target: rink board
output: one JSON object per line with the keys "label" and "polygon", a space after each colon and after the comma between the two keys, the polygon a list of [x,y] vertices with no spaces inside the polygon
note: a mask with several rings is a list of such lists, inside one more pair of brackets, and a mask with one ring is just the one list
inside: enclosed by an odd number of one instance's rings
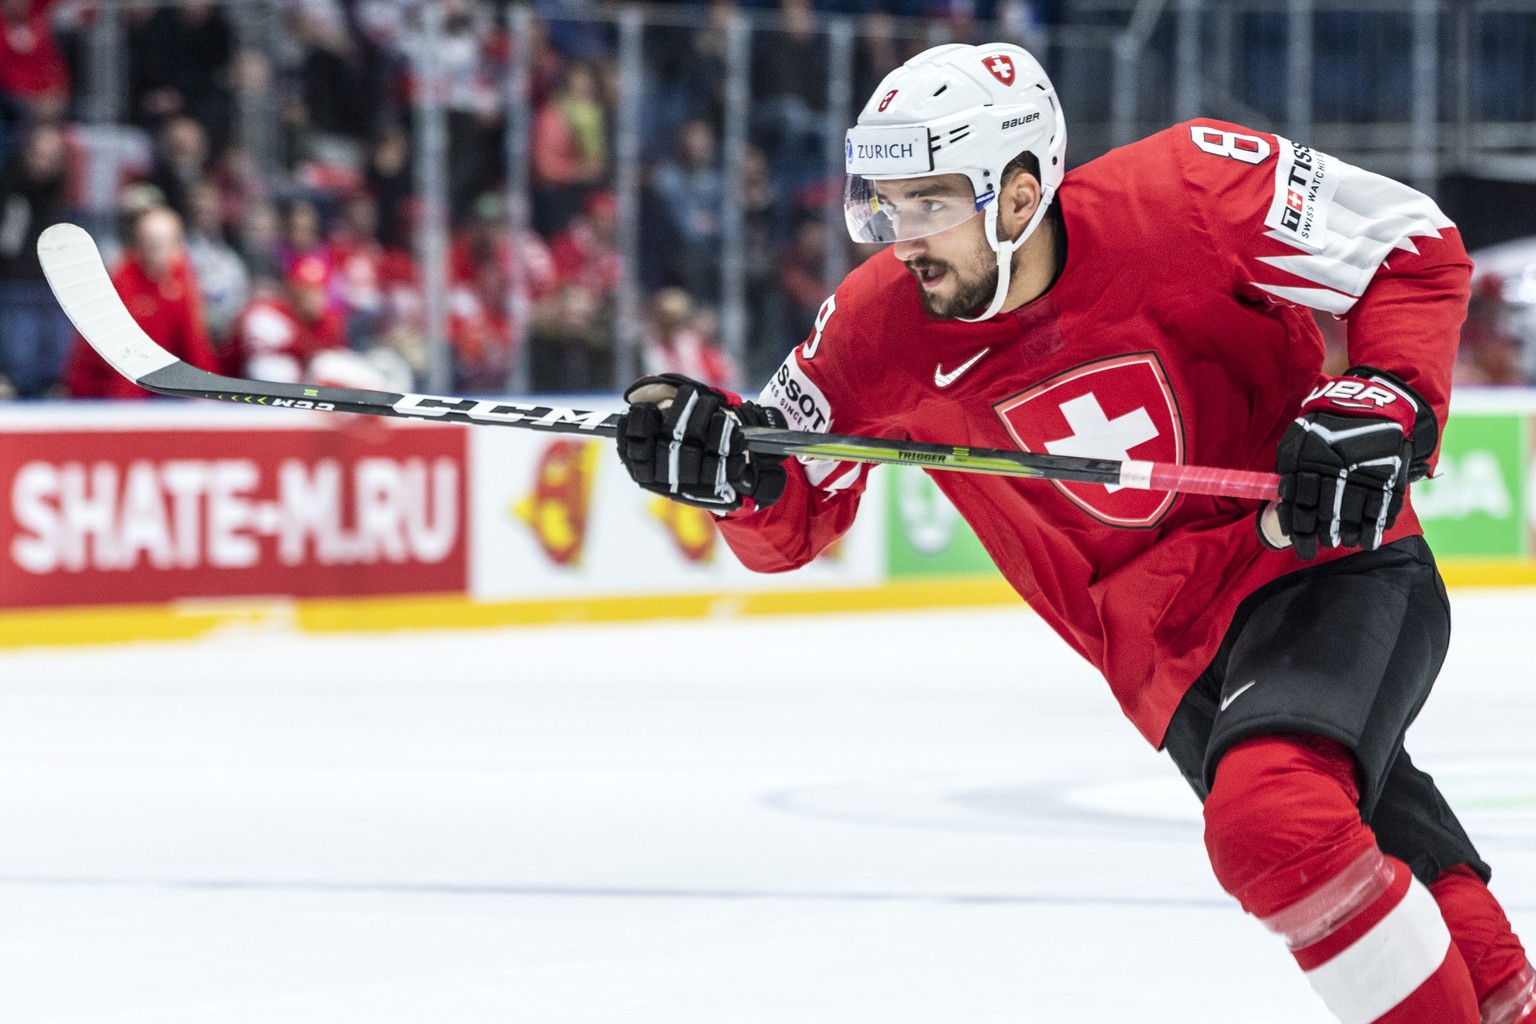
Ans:
{"label": "rink board", "polygon": [[[964,523],[924,473],[902,468],[873,473],[855,528],[812,564],[790,574],[754,574],[737,563],[705,514],[633,488],[607,443],[502,430],[157,401],[140,403],[15,406],[0,412],[0,558],[0,646],[182,638],[218,631],[281,628],[322,631],[682,618],[995,604],[1015,600]],[[1531,458],[1536,396],[1522,391],[1459,394],[1435,479],[1415,485],[1415,503],[1451,585],[1536,584],[1536,469]]]}

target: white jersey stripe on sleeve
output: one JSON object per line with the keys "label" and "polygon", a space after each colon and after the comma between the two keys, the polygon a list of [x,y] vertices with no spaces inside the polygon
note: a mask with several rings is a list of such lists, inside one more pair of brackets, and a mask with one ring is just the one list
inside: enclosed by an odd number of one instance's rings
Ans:
{"label": "white jersey stripe on sleeve", "polygon": [[1355,297],[1363,293],[1379,262],[1372,264],[1369,270],[1365,270],[1341,259],[1333,258],[1326,254],[1268,257],[1261,257],[1260,262],[1276,267],[1294,276]]}
{"label": "white jersey stripe on sleeve", "polygon": [[1417,252],[1412,237],[1440,237],[1440,230],[1453,224],[1431,199],[1405,185],[1281,139],[1276,176],[1276,195],[1266,219],[1268,238],[1285,243],[1296,255],[1260,257],[1256,260],[1300,281],[1322,286],[1312,289],[1256,272],[1253,285],[1279,298],[1339,315],[1349,311],[1394,249]]}
{"label": "white jersey stripe on sleeve", "polygon": [[1258,288],[1288,302],[1342,316],[1352,308],[1356,297],[1344,295],[1328,289],[1280,286],[1257,284]]}

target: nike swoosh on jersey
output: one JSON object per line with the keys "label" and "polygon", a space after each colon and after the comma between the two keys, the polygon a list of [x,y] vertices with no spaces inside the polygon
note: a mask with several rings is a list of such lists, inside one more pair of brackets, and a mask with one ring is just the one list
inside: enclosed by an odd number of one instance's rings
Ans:
{"label": "nike swoosh on jersey", "polygon": [[989,346],[976,354],[970,359],[951,372],[945,373],[942,368],[942,364],[936,364],[934,379],[935,385],[940,388],[946,388],[952,384],[978,361],[991,351]]}
{"label": "nike swoosh on jersey", "polygon": [[1219,707],[1219,711],[1224,711],[1240,696],[1249,689],[1256,685],[1257,680],[1251,680],[1246,684],[1224,697],[1221,701]]}

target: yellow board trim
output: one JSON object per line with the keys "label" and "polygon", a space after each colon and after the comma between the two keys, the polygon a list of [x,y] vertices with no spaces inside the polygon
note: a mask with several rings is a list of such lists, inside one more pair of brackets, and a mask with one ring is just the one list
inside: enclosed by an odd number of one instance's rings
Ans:
{"label": "yellow board trim", "polygon": [[[196,639],[220,633],[285,629],[316,633],[390,631],[402,629],[474,628],[769,615],[837,613],[1014,604],[1020,600],[999,576],[906,579],[874,587],[829,590],[588,597],[477,603],[462,595],[316,599],[252,598],[187,601],[162,605],[104,606],[17,610],[0,613],[0,649]],[[1536,586],[1536,561],[1445,559],[1439,565],[1448,585],[1455,587]]]}
{"label": "yellow board trim", "polygon": [[1449,587],[1493,587],[1536,586],[1536,561],[1518,561],[1503,559],[1445,558],[1437,560],[1442,575]]}
{"label": "yellow board trim", "polygon": [[992,605],[1019,601],[1015,593],[998,577],[908,581],[857,589],[564,598],[532,601],[476,602],[462,595],[335,599],[241,599],[189,601],[166,605],[80,607],[0,612],[0,648],[197,639],[221,632],[244,632],[282,628],[318,633],[620,622],[667,618],[693,619],[743,615],[807,614]]}

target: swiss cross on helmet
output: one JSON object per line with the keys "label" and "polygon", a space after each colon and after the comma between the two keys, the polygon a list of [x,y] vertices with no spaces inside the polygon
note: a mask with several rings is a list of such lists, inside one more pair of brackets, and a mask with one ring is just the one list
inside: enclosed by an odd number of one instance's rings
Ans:
{"label": "swiss cross on helmet", "polygon": [[998,54],[983,59],[984,66],[1005,86],[1011,85],[1015,76],[1015,67],[1010,57],[1004,54]]}
{"label": "swiss cross on helmet", "polygon": [[[855,241],[887,243],[932,235],[983,213],[987,240],[998,258],[999,280],[992,302],[976,320],[991,318],[1001,306],[1009,285],[1012,253],[1033,233],[1053,199],[1065,170],[1066,124],[1052,84],[1037,60],[1017,45],[995,43],[982,45],[948,44],[925,50],[885,77],[873,93],[846,138],[845,218]],[[1005,166],[1025,151],[1034,155],[1039,164],[1042,198],[1030,221],[1016,240],[998,238],[996,198]],[[969,182],[968,195],[952,195],[953,189],[896,207],[881,198],[880,181],[962,174]]]}

